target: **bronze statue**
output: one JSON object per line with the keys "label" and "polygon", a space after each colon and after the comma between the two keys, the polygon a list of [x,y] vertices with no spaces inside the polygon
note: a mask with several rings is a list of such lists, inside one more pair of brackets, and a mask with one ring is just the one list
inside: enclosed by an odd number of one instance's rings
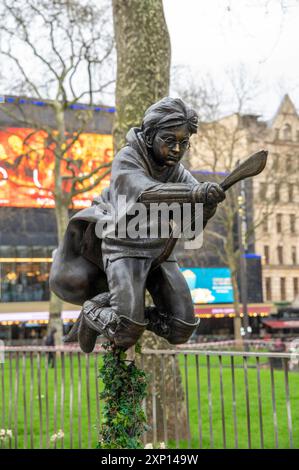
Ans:
{"label": "bronze statue", "polygon": [[[65,339],[70,342],[78,340],[83,351],[92,352],[98,335],[102,334],[116,346],[126,349],[135,344],[146,328],[167,339],[171,344],[179,344],[187,341],[199,323],[195,319],[193,305],[189,289],[172,252],[176,240],[158,236],[154,238],[147,235],[133,238],[127,235],[120,237],[117,230],[98,238],[96,227],[108,217],[110,211],[116,209],[120,197],[126,196],[126,208],[134,207],[137,202],[148,208],[151,203],[203,204],[203,228],[215,212],[218,204],[225,199],[225,190],[240,179],[255,174],[252,167],[250,174],[240,172],[226,183],[199,183],[180,162],[189,147],[190,136],[197,131],[198,115],[181,100],[167,97],[147,108],[140,128],[132,128],[127,135],[127,145],[115,156],[112,166],[110,187],[94,200],[92,206],[79,212],[71,218],[63,241],[58,248],[54,258],[50,278],[51,289],[63,300],[83,306],[78,319]],[[145,289],[150,292],[155,306],[145,308]],[[121,218],[118,213],[117,228],[121,225]],[[126,222],[126,228],[132,220],[132,213]],[[147,230],[151,223],[146,220]]]}

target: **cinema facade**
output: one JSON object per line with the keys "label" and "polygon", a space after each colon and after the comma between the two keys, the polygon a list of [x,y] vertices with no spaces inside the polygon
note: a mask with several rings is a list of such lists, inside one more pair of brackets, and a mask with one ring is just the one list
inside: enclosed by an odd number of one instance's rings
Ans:
{"label": "cinema facade", "polygon": [[[49,189],[53,183],[53,160],[45,132],[35,131],[23,125],[21,119],[14,119],[0,108],[0,220],[1,224],[0,241],[0,339],[30,341],[40,342],[48,324],[48,313],[49,289],[48,281],[53,251],[57,246],[56,224],[54,210],[54,202]],[[192,251],[184,251],[178,247],[178,257],[193,297],[196,313],[202,320],[199,332],[203,334],[232,334],[234,311],[229,269],[219,264],[213,253],[203,256]],[[98,165],[113,159],[112,136],[112,128],[114,108],[100,106],[92,108],[93,119],[70,150],[72,159],[77,163],[77,168],[84,172],[84,166]],[[249,299],[249,310],[253,331],[258,331],[261,318],[269,314],[269,305],[263,304],[259,278],[261,272],[260,257],[251,252],[249,263],[249,277],[255,284],[253,297]],[[23,106],[38,122],[50,124],[54,121],[50,110],[46,103],[31,99],[20,99],[10,96],[0,98],[1,105],[11,109],[17,105],[21,117]],[[109,183],[108,177],[101,181],[99,186],[75,199],[70,210],[70,215],[77,210],[89,206],[93,197],[97,196]],[[66,327],[77,318],[79,311],[78,306],[63,304],[62,320]],[[76,131],[76,114],[84,109],[85,105],[76,105],[67,110],[68,132]],[[206,175],[200,172],[193,172],[199,181],[206,179]]]}

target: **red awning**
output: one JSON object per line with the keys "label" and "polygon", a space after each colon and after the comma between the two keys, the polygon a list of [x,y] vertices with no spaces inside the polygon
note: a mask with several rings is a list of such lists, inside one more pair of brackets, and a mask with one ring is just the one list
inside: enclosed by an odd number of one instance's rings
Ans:
{"label": "red awning", "polygon": [[273,329],[299,329],[299,320],[280,321],[278,320],[263,320],[264,325],[269,327]]}

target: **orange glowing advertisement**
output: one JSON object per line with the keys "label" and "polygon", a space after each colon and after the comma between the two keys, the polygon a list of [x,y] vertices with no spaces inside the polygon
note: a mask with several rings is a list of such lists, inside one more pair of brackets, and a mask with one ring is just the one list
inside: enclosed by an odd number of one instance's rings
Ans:
{"label": "orange glowing advertisement", "polygon": [[[8,128],[0,131],[0,206],[23,207],[37,207],[54,208],[53,194],[54,184],[54,172],[55,160],[54,155],[55,145],[46,132],[25,128]],[[112,136],[88,133],[82,133],[78,138],[70,136],[67,145],[67,150],[60,164],[62,176],[80,177],[91,173],[102,165],[111,161],[113,157]],[[88,207],[94,197],[100,194],[103,189],[109,185],[109,175],[103,178],[98,185],[91,190],[79,194],[73,198],[73,208],[81,208]],[[81,183],[77,183],[76,189],[89,188],[108,168],[101,168]],[[63,179],[64,190],[69,191],[71,179]]]}

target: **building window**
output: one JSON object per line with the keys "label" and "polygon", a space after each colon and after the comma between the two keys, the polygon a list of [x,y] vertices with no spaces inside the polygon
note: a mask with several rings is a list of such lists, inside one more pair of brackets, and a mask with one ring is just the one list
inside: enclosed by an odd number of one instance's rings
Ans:
{"label": "building window", "polygon": [[265,199],[267,194],[267,184],[263,182],[264,183],[260,183],[260,197],[261,199]]}
{"label": "building window", "polygon": [[282,214],[277,214],[276,217],[276,225],[277,233],[281,233],[282,231]]}
{"label": "building window", "polygon": [[294,298],[298,296],[299,292],[299,287],[298,278],[293,278],[293,286]]}
{"label": "building window", "polygon": [[293,164],[294,162],[293,155],[287,155],[286,162],[286,172],[289,173],[293,171]]}
{"label": "building window", "polygon": [[292,246],[291,253],[292,260],[292,264],[295,265],[297,264],[297,253],[296,246]]}
{"label": "building window", "polygon": [[51,264],[50,262],[24,262],[12,261],[9,257],[7,263],[3,257],[1,264],[1,274],[0,278],[1,286],[1,301],[6,302],[44,301],[49,300],[49,275]]}
{"label": "building window", "polygon": [[268,233],[268,217],[266,213],[263,213],[262,228],[264,233]]}
{"label": "building window", "polygon": [[286,278],[282,278],[284,277],[280,278],[280,285],[281,299],[282,301],[286,300]]}
{"label": "building window", "polygon": [[274,198],[275,202],[279,202],[280,200],[280,184],[275,184],[274,187]]}
{"label": "building window", "polygon": [[282,246],[278,246],[277,248],[277,252],[278,264],[282,265],[283,263],[283,248]]}
{"label": "building window", "polygon": [[290,125],[291,124],[285,124],[283,131],[283,138],[286,140],[292,140],[292,129]]}
{"label": "building window", "polygon": [[269,265],[268,264],[270,263],[269,256],[269,247],[270,246],[266,245],[264,247],[264,256],[265,264]]}
{"label": "building window", "polygon": [[296,221],[295,214],[290,214],[290,232],[292,233],[296,233]]}
{"label": "building window", "polygon": [[299,130],[297,130],[296,133],[296,139],[299,143]]}
{"label": "building window", "polygon": [[288,184],[288,200],[289,202],[293,202],[294,200],[294,184]]}
{"label": "building window", "polygon": [[16,246],[2,245],[0,248],[0,264],[1,262],[0,277],[1,295],[0,302],[16,302],[39,301],[45,301],[49,300],[49,274],[51,266],[52,256],[55,246]]}
{"label": "building window", "polygon": [[273,153],[272,168],[275,172],[276,171],[279,169],[279,154],[275,153],[274,155]]}
{"label": "building window", "polygon": [[279,128],[275,128],[275,140],[279,140],[280,134],[279,136],[280,132],[280,129]]}
{"label": "building window", "polygon": [[2,245],[0,248],[0,258],[15,258],[14,262],[19,262],[18,259],[21,258],[52,258],[53,250],[58,247],[52,246],[22,246],[18,245],[16,246],[6,245]]}
{"label": "building window", "polygon": [[271,301],[272,299],[272,293],[271,278],[267,277],[266,276],[265,281],[266,295],[266,299],[267,301]]}

